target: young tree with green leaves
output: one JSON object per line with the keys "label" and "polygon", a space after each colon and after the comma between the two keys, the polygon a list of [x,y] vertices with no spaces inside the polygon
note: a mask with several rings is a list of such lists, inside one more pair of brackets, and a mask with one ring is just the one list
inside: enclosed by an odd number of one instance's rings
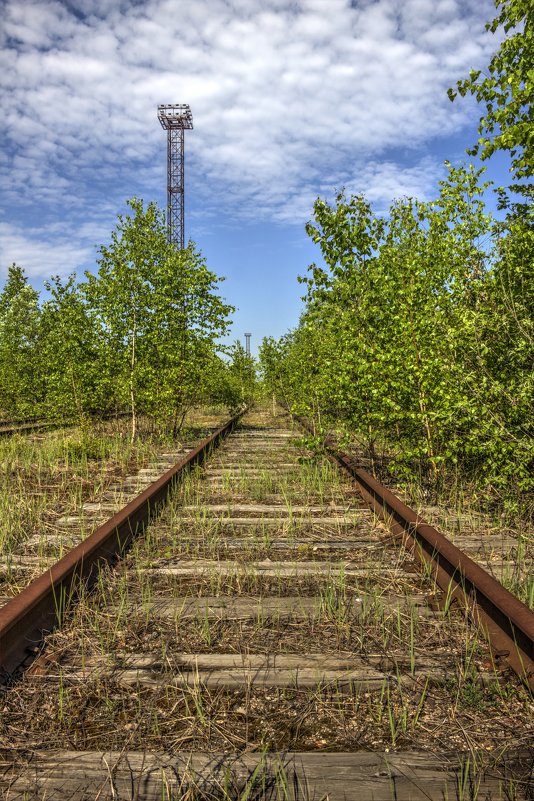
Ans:
{"label": "young tree with green leaves", "polygon": [[253,401],[256,395],[257,389],[257,381],[255,365],[252,357],[247,354],[241,342],[236,341],[229,351],[230,361],[227,367],[227,375],[226,379],[227,389],[227,403],[232,410],[236,411],[246,405],[250,405]]}
{"label": "young tree with green leaves", "polygon": [[76,283],[75,276],[71,274],[64,283],[57,275],[44,284],[51,295],[44,303],[42,308],[40,333],[43,380],[46,391],[46,412],[56,419],[77,418],[82,425],[87,422],[88,417],[112,411],[114,404],[113,383],[106,369],[106,349],[101,330],[79,287]]}
{"label": "young tree with green leaves", "polygon": [[188,408],[202,398],[210,379],[207,368],[216,349],[216,339],[227,331],[232,307],[224,303],[218,293],[219,278],[207,268],[205,261],[192,243],[180,250],[168,242],[164,216],[153,202],[144,207],[142,199],[133,198],[128,203],[134,214],[120,216],[109,246],[101,246],[98,275],[86,274],[85,296],[101,327],[107,344],[108,359],[107,372],[114,377],[120,401],[129,406],[132,417],[131,437],[135,439],[138,413],[148,413],[160,419],[173,415],[175,430]]}
{"label": "young tree with green leaves", "polygon": [[169,245],[164,259],[159,262],[151,277],[150,312],[151,317],[141,344],[142,354],[149,373],[143,389],[143,405],[146,411],[160,418],[173,417],[175,431],[179,427],[188,409],[210,394],[210,371],[217,348],[217,339],[228,331],[233,307],[225,303],[218,293],[220,279],[208,269],[204,259],[191,241],[186,248],[178,250]]}
{"label": "young tree with green leaves", "polygon": [[[505,189],[500,188],[500,207],[507,210],[506,220],[495,225],[496,242],[494,267],[480,284],[476,297],[477,311],[471,314],[471,347],[468,352],[470,384],[480,423],[472,449],[477,454],[485,447],[484,462],[494,484],[507,483],[515,470],[518,485],[525,486],[530,483],[534,461],[532,442],[532,377],[534,370],[534,340],[532,334],[533,309],[531,288],[534,284],[534,263],[532,248],[534,186],[531,180],[534,173],[534,115],[532,105],[534,93],[534,8],[529,0],[494,0],[499,14],[485,26],[494,33],[504,33],[505,37],[486,70],[472,70],[468,79],[458,81],[457,90],[462,95],[471,94],[485,108],[479,124],[480,139],[469,152],[485,160],[498,151],[508,151],[511,157],[511,171],[517,182],[508,188],[524,197],[523,202],[511,202]],[[449,97],[453,101],[458,93],[449,89]]]}
{"label": "young tree with green leaves", "polygon": [[480,481],[497,486],[510,485],[514,472],[524,489],[533,483],[527,476],[532,467],[533,307],[526,271],[532,272],[532,230],[526,231],[524,220],[514,219],[495,243],[493,221],[484,208],[480,169],[450,167],[436,200],[424,203],[406,198],[392,204],[389,215],[376,220],[364,198],[338,195],[334,206],[318,199],[308,231],[321,248],[327,268],[312,265],[306,278],[307,304],[297,329],[278,342],[265,341],[260,350],[260,364],[266,383],[295,410],[313,418],[319,430],[333,424],[364,436],[371,452],[377,440],[387,442],[396,455],[398,468],[406,469],[413,459],[429,467],[436,478],[442,465],[454,465],[475,473]]}
{"label": "young tree with green leaves", "polygon": [[488,65],[487,72],[472,69],[469,78],[458,81],[456,90],[448,89],[449,98],[454,101],[458,91],[462,97],[469,93],[485,106],[485,112],[480,119],[479,130],[480,137],[477,143],[469,152],[485,160],[498,150],[508,151],[511,155],[513,172],[516,179],[529,178],[534,174],[534,115],[532,105],[534,94],[534,7],[531,0],[494,0],[498,13],[494,20],[485,26],[490,32],[504,31],[507,35]]}
{"label": "young tree with green leaves", "polygon": [[263,389],[272,395],[273,411],[274,415],[276,399],[280,400],[286,404],[290,405],[289,387],[291,375],[288,365],[288,356],[290,349],[290,335],[285,335],[278,341],[271,337],[265,337],[260,344],[259,353],[259,368],[263,385]]}
{"label": "young tree with green leaves", "polygon": [[495,263],[477,284],[464,315],[468,334],[463,365],[464,380],[468,389],[468,405],[473,423],[462,442],[465,454],[482,469],[487,481],[500,491],[513,485],[521,492],[533,487],[534,461],[534,229],[519,218],[510,218],[506,233],[500,233],[495,244]]}
{"label": "young tree with green leaves", "polygon": [[116,229],[112,232],[110,245],[100,247],[99,269],[97,275],[86,272],[87,282],[84,287],[86,300],[95,313],[107,341],[108,372],[113,375],[119,400],[129,407],[132,419],[131,436],[133,441],[136,435],[139,406],[139,395],[150,376],[151,367],[140,356],[140,345],[151,324],[151,304],[152,282],[166,256],[168,246],[163,216],[152,202],[144,209],[142,200],[135,198],[127,202],[134,215],[119,215]]}
{"label": "young tree with green leaves", "polygon": [[7,278],[0,296],[0,411],[7,417],[13,418],[31,416],[41,413],[43,400],[42,373],[40,366],[40,311],[37,291],[30,286],[22,268],[14,264],[9,269]]}

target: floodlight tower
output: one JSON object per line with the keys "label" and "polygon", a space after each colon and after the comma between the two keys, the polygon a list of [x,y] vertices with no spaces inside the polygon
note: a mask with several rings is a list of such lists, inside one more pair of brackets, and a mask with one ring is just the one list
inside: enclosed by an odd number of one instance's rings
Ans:
{"label": "floodlight tower", "polygon": [[251,333],[246,333],[244,334],[246,341],[246,354],[249,358],[250,356],[250,343]]}
{"label": "floodlight tower", "polygon": [[193,128],[193,119],[189,105],[185,104],[158,105],[158,118],[162,126],[167,132],[167,217],[168,241],[177,245],[180,249],[184,249],[184,130]]}

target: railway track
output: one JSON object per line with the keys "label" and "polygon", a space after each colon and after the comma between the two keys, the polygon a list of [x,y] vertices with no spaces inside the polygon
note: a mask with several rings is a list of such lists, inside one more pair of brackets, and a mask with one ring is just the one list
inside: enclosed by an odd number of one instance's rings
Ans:
{"label": "railway track", "polygon": [[[0,421],[0,437],[7,437],[16,434],[26,434],[37,433],[55,429],[74,427],[80,424],[75,419],[57,420],[30,418],[26,419],[12,420],[6,420]],[[115,420],[121,418],[130,417],[130,412],[119,412],[105,415],[99,419],[104,420]]]}
{"label": "railway track", "polygon": [[5,421],[0,424],[0,437],[12,436],[15,434],[23,434],[44,431],[49,429],[62,427],[62,423],[50,421],[36,421],[32,422],[20,421]]}
{"label": "railway track", "polygon": [[[517,644],[493,655],[457,599],[467,580],[442,556],[435,578],[429,557],[437,555],[436,541],[427,550],[416,538],[431,534],[418,519],[401,526],[399,509],[387,508],[388,528],[366,506],[353,480],[325,459],[312,459],[298,444],[288,416],[254,412],[215,438],[227,437],[201,468],[194,468],[168,500],[157,519],[148,520],[155,503],[162,504],[178,470],[168,472],[86,541],[81,562],[70,556],[0,610],[0,640],[6,673],[28,656],[23,650],[60,616],[62,626],[48,636],[45,649],[0,699],[0,789],[5,799],[268,799],[463,799],[532,799],[534,772],[533,698],[528,688],[532,614],[520,606],[500,612],[507,620],[500,630]],[[135,527],[144,530],[114,570],[95,569],[122,552]],[[76,572],[94,585],[92,594],[78,588],[78,603],[67,609]],[[468,609],[489,608],[484,595],[474,595],[467,586]],[[202,461],[207,443],[193,454],[193,463]],[[440,589],[441,569],[450,577]],[[32,609],[23,602],[34,593]],[[420,572],[419,557],[430,566]]]}

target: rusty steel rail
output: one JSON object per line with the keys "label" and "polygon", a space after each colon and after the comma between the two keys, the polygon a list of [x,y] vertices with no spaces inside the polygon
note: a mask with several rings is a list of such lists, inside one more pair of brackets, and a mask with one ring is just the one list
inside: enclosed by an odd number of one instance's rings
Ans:
{"label": "rusty steel rail", "polygon": [[52,421],[41,421],[43,422],[23,423],[19,424],[12,422],[10,425],[6,424],[0,424],[0,436],[11,436],[18,433],[29,433],[43,430],[50,428],[60,427],[64,424]]}
{"label": "rusty steel rail", "polygon": [[202,462],[213,448],[234,429],[244,411],[243,410],[187,454],[170,469],[65,556],[33,581],[21,592],[0,609],[0,680],[6,681],[34,658],[45,634],[57,627],[82,583],[87,586],[94,583],[101,565],[115,562],[124,552],[131,539],[142,531],[157,509],[163,505],[171,488],[185,471]]}
{"label": "rusty steel rail", "polygon": [[[391,531],[402,539],[406,546],[413,550],[420,563],[429,566],[435,581],[446,594],[448,606],[453,598],[466,609],[482,630],[499,662],[506,662],[534,691],[534,612],[511,593],[506,588],[364,469],[355,466],[347,455],[328,447],[329,456],[346,470],[355,479],[361,495],[371,508],[387,525]],[[306,420],[297,415],[293,415],[303,428],[314,434]]]}
{"label": "rusty steel rail", "polygon": [[41,422],[43,419],[36,416],[31,417],[19,418],[12,419],[2,418],[0,421],[0,427],[10,427],[27,424],[32,424],[37,422]]}
{"label": "rusty steel rail", "polygon": [[[5,436],[11,436],[18,433],[22,434],[43,431],[47,429],[57,429],[65,427],[74,427],[79,425],[79,420],[72,419],[68,420],[52,420],[27,418],[18,420],[8,420],[0,421],[0,437]],[[99,420],[113,420],[131,416],[131,412],[120,412],[103,415]]]}

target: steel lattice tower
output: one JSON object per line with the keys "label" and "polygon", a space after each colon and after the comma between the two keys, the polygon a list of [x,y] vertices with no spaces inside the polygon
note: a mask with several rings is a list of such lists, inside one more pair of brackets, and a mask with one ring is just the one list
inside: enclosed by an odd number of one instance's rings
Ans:
{"label": "steel lattice tower", "polygon": [[246,354],[249,358],[251,354],[250,349],[250,343],[251,333],[246,333],[244,334],[246,341]]}
{"label": "steel lattice tower", "polygon": [[169,242],[175,243],[180,249],[184,249],[184,130],[193,128],[193,119],[189,105],[185,104],[158,105],[158,118],[162,126],[167,132],[167,218],[168,238]]}

